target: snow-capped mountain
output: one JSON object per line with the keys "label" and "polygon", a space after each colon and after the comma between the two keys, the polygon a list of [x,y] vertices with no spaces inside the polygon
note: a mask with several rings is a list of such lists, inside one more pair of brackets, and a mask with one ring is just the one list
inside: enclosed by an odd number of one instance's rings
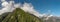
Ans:
{"label": "snow-capped mountain", "polygon": [[43,19],[43,22],[60,22],[60,17],[55,16],[51,15],[42,15],[44,16],[40,18]]}

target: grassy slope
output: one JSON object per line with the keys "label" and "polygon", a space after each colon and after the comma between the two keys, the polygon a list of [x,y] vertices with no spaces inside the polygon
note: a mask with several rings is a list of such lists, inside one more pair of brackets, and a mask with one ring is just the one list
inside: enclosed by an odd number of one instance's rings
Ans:
{"label": "grassy slope", "polygon": [[42,22],[41,19],[40,19],[37,17],[31,14],[27,13],[22,10],[18,8],[15,10],[4,18],[2,21],[3,22]]}

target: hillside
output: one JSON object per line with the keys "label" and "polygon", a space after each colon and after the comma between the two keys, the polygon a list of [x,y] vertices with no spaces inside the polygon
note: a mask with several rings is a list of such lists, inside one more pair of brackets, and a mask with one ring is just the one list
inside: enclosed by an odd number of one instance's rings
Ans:
{"label": "hillside", "polygon": [[2,17],[0,15],[0,22],[42,22],[41,19],[40,19],[32,14],[28,13],[29,12],[24,12],[22,9],[18,8],[17,8],[15,10],[7,15],[3,18],[2,19],[3,15]]}

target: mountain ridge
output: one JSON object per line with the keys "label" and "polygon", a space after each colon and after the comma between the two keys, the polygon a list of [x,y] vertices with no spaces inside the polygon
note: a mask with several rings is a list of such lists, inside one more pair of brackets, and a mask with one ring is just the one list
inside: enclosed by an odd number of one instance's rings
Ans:
{"label": "mountain ridge", "polygon": [[40,18],[39,18],[34,15],[27,12],[25,12],[21,9],[20,8],[16,8],[13,12],[9,13],[1,22],[42,22]]}

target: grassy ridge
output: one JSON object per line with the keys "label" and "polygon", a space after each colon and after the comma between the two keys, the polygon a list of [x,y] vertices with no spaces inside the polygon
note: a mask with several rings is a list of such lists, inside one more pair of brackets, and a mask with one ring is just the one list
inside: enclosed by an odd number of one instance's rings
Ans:
{"label": "grassy ridge", "polygon": [[[2,21],[0,20],[2,22],[42,22],[41,19],[40,19],[32,14],[27,13],[22,10],[18,8],[16,9],[11,13],[6,16]],[[2,19],[1,17],[0,19]]]}

